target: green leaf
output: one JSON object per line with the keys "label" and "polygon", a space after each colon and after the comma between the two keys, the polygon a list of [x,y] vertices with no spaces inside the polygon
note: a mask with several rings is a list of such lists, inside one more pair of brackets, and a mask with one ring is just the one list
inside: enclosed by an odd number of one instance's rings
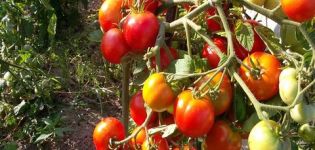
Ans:
{"label": "green leaf", "polygon": [[50,17],[49,24],[47,30],[51,38],[53,38],[55,36],[56,32],[57,21],[57,17],[56,14],[52,14],[51,19]]}
{"label": "green leaf", "polygon": [[165,138],[169,136],[175,132],[177,128],[176,124],[171,124],[170,126],[169,124],[163,133],[162,137]]}
{"label": "green leaf", "polygon": [[[193,59],[188,55],[184,55],[184,58],[183,59],[179,59],[175,60],[171,63],[167,69],[167,73],[168,72],[179,74],[186,74],[193,73],[194,71]],[[175,75],[174,79],[179,79],[182,77],[179,75]]]}
{"label": "green leaf", "polygon": [[41,4],[45,6],[46,9],[50,10],[54,10],[54,8],[50,5],[49,0],[39,0]]}
{"label": "green leaf", "polygon": [[18,148],[18,144],[15,142],[7,142],[9,143],[5,143],[3,149],[4,150],[17,150]]}
{"label": "green leaf", "polygon": [[14,110],[14,114],[17,115],[22,111],[20,110],[24,110],[23,109],[26,105],[27,103],[23,100],[21,103],[16,106],[15,106],[13,110]]}
{"label": "green leaf", "polygon": [[41,134],[35,141],[35,143],[43,141],[50,137],[53,133],[48,133],[50,134]]}
{"label": "green leaf", "polygon": [[254,40],[254,35],[253,26],[252,28],[251,24],[247,23],[243,23],[242,21],[238,21],[236,24],[235,32],[236,36],[237,39],[242,46],[249,51],[253,48]]}
{"label": "green leaf", "polygon": [[246,118],[246,107],[245,96],[243,90],[238,86],[234,88],[234,92],[233,107],[235,118],[237,120],[241,122],[243,122]]}
{"label": "green leaf", "polygon": [[101,42],[102,36],[103,36],[103,32],[99,29],[94,31],[90,33],[89,32],[88,40],[92,42]]}
{"label": "green leaf", "polygon": [[279,51],[285,50],[284,49],[280,43],[280,39],[276,37],[275,33],[270,29],[266,27],[262,26],[257,26],[256,25],[255,30],[257,33],[262,39],[270,50],[276,53],[279,53]]}

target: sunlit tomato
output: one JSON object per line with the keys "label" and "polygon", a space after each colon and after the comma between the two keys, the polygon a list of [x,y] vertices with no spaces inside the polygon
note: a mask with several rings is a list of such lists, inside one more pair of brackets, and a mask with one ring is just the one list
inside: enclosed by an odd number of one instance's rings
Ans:
{"label": "sunlit tomato", "polygon": [[[279,77],[281,69],[281,65],[278,59],[274,56],[270,54],[262,52],[255,52],[245,59],[244,58],[243,64],[255,70],[255,72],[250,71],[246,67],[242,65],[240,68],[239,72],[241,77],[254,95],[258,100],[262,101],[270,99],[272,97],[278,93]],[[254,69],[254,67],[251,62],[252,61],[256,67],[256,69]]]}
{"label": "sunlit tomato", "polygon": [[204,135],[207,134],[212,127],[214,122],[214,108],[212,103],[209,99],[205,98],[195,99],[191,90],[187,90],[180,93],[177,98],[174,107],[174,114],[175,122],[180,132],[181,132],[185,135],[191,137],[199,137]]}
{"label": "sunlit tomato", "polygon": [[[202,55],[203,58],[207,58],[207,61],[209,65],[213,68],[216,68],[218,65],[220,61],[220,59],[218,55],[217,56],[215,49],[214,51],[214,47],[212,47],[206,43],[203,48]],[[227,41],[225,37],[217,36],[215,37],[212,38],[212,39],[215,45],[220,49],[222,53],[226,54],[227,50]]]}
{"label": "sunlit tomato", "polygon": [[[146,133],[144,128],[142,128],[138,133],[136,137],[131,139],[130,143],[130,147],[132,147],[134,149],[140,148],[142,144],[143,144],[146,139]],[[132,133],[133,135],[136,131],[137,130],[141,127],[138,127],[134,129]]]}
{"label": "sunlit tomato", "polygon": [[315,1],[313,0],[297,0],[299,1],[293,0],[281,0],[281,5],[283,10],[287,16],[291,19],[295,21],[302,22],[310,20],[315,16]]}
{"label": "sunlit tomato", "polygon": [[123,56],[127,53],[129,48],[128,47],[124,38],[123,34],[119,29],[115,28],[111,29],[107,32],[104,35],[101,42],[101,51],[105,59],[109,62],[115,64],[117,64],[121,63],[121,60]]}
{"label": "sunlit tomato", "polygon": [[146,141],[142,144],[141,150],[152,150],[150,149],[159,150],[169,150],[169,146],[166,139],[162,138],[161,134],[157,133],[158,134],[154,134],[151,138],[150,136],[149,142],[150,140],[150,145],[147,139]]}
{"label": "sunlit tomato", "polygon": [[209,31],[213,32],[220,31],[222,28],[220,22],[222,22],[218,19],[216,18],[208,19],[211,17],[215,15],[216,11],[215,7],[213,7],[209,8],[206,12],[206,20],[207,26]]}
{"label": "sunlit tomato", "polygon": [[173,91],[169,85],[168,85],[166,80],[163,74],[159,73],[156,73],[149,76],[144,83],[143,90],[143,98],[145,102],[151,109],[155,111],[160,112],[167,110],[168,107],[172,105],[175,98],[174,92]]}
{"label": "sunlit tomato", "polygon": [[138,13],[132,13],[128,15],[124,23],[123,28],[123,33],[128,45],[130,46],[132,52],[137,53],[144,53],[148,47],[154,46],[159,29],[159,24],[158,20],[156,16],[150,12],[146,11]]}
{"label": "sunlit tomato", "polygon": [[[157,0],[144,0],[144,9],[145,11],[149,11],[153,13],[155,13],[156,9],[157,10],[159,3],[159,1]],[[129,6],[132,6],[133,2],[133,0],[127,0],[126,3],[128,4],[124,4],[127,6],[125,7],[132,8]],[[140,0],[141,5],[143,2],[143,0]]]}
{"label": "sunlit tomato", "polygon": [[[145,120],[147,116],[146,109],[144,105],[144,101],[142,95],[142,91],[138,91],[131,99],[129,105],[130,115],[131,117],[137,125],[141,125]],[[157,117],[157,113],[154,112],[152,115],[150,120],[149,125],[153,125],[155,122]]]}
{"label": "sunlit tomato", "polygon": [[102,5],[99,11],[99,21],[100,25],[104,32],[105,32],[112,28],[117,27],[117,26],[119,22],[122,18],[121,7],[122,9],[122,0],[106,0]]}
{"label": "sunlit tomato", "polygon": [[[199,89],[203,84],[204,83],[214,76],[214,77],[206,86],[203,91],[209,90],[210,89],[208,88],[213,89],[220,84],[220,86],[218,89],[218,93],[217,95],[210,98],[214,106],[215,113],[216,117],[218,115],[220,115],[228,110],[231,104],[232,100],[232,87],[229,79],[227,75],[226,75],[221,72],[220,72],[216,75],[213,73],[209,73],[209,74],[205,76],[196,83],[196,87]],[[223,74],[223,79],[221,83],[221,85],[220,82]]]}
{"label": "sunlit tomato", "polygon": [[277,150],[288,149],[282,140],[280,134],[281,129],[280,131],[281,126],[277,123],[275,121],[269,120],[263,120],[256,124],[252,130],[251,131],[248,140],[249,145],[249,149],[254,150]]}
{"label": "sunlit tomato", "polygon": [[281,73],[279,79],[279,94],[283,102],[287,104],[288,105],[292,104],[294,100],[298,93],[298,82],[297,78],[298,74],[297,70],[294,68],[285,68]]}
{"label": "sunlit tomato", "polygon": [[[160,58],[161,56],[160,61],[161,69],[163,70],[167,68],[171,62],[172,59],[170,59],[165,49],[163,48],[161,48],[160,51]],[[179,56],[176,49],[172,48],[169,48],[172,56],[175,61],[176,58],[177,60]],[[151,58],[151,63],[153,69],[156,65],[156,58],[154,57]]]}
{"label": "sunlit tomato", "polygon": [[112,117],[107,117],[109,118],[103,118],[96,126],[93,133],[93,140],[96,150],[109,150],[109,141],[110,139],[119,140],[123,140],[125,137],[125,133],[123,124],[118,120],[117,119]]}
{"label": "sunlit tomato", "polygon": [[233,132],[229,125],[226,122],[222,121],[216,121],[209,133],[207,134],[206,141],[205,139],[207,149],[216,150],[240,150],[241,148],[241,137],[237,132]]}

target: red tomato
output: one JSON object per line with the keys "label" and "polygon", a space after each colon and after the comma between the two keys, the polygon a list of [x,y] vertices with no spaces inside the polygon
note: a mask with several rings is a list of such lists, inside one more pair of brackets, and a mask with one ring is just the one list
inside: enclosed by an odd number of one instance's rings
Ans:
{"label": "red tomato", "polygon": [[313,0],[281,0],[281,5],[283,10],[287,16],[291,19],[295,21],[302,22],[310,20],[315,16],[315,1]]}
{"label": "red tomato", "polygon": [[[168,55],[165,49],[163,48],[161,48],[160,51],[160,58],[161,56],[160,61],[162,71],[163,70],[167,68],[171,62],[171,60]],[[169,48],[174,60],[177,59],[178,59],[179,56],[176,49],[172,48]],[[151,60],[151,67],[154,68],[155,68],[156,64],[156,60],[155,57],[152,57]]]}
{"label": "red tomato", "polygon": [[243,66],[240,67],[240,71],[239,72],[241,77],[257,99],[261,101],[267,100],[269,99],[278,93],[279,77],[281,70],[281,65],[278,59],[274,56],[270,54],[262,52],[255,52],[248,57],[244,59],[243,63],[247,66],[251,68],[253,68],[252,63],[251,65],[250,58],[255,65],[259,69],[260,73],[258,76],[253,75],[250,71]]}
{"label": "red tomato", "polygon": [[101,46],[101,51],[105,59],[111,63],[117,64],[121,63],[121,60],[124,55],[128,52],[128,47],[122,33],[119,29],[115,28],[111,29],[107,32],[104,35],[102,39]]}
{"label": "red tomato", "polygon": [[150,145],[147,139],[142,145],[141,150],[152,150],[150,149],[159,150],[169,150],[169,146],[166,139],[162,138],[161,134],[157,133],[158,134],[154,134],[150,139]]}
{"label": "red tomato", "polygon": [[216,150],[240,150],[241,148],[241,137],[238,133],[234,133],[230,127],[226,122],[222,121],[216,121],[212,128],[208,134],[206,140],[206,145],[207,149]]}
{"label": "red tomato", "polygon": [[122,9],[122,0],[106,0],[102,5],[99,11],[99,21],[100,25],[104,32],[108,31],[109,29],[117,27],[117,26],[119,22],[122,18],[121,7]]}
{"label": "red tomato", "polygon": [[[207,59],[208,64],[213,68],[216,68],[218,66],[220,59],[213,47],[210,46],[206,43],[204,46],[202,53],[202,57]],[[227,41],[225,37],[217,36],[216,36],[212,38],[212,39],[215,45],[225,54],[227,53]]]}
{"label": "red tomato", "polygon": [[174,107],[174,112],[175,122],[179,130],[180,131],[185,135],[191,137],[199,137],[204,135],[212,128],[214,121],[214,108],[212,103],[209,99],[205,98],[195,99],[191,90],[187,90],[180,93],[177,98]]}
{"label": "red tomato", "polygon": [[112,117],[107,117],[109,118],[103,118],[96,126],[93,133],[93,140],[96,150],[109,150],[109,141],[111,138],[117,140],[123,140],[125,137],[125,133],[123,124],[118,120],[117,119]]}
{"label": "red tomato", "polygon": [[[142,128],[138,133],[136,137],[131,139],[130,143],[130,147],[132,147],[132,149],[137,149],[137,147],[141,147],[141,146],[144,142],[146,139],[146,133],[144,128]],[[133,130],[132,134],[137,130],[138,130],[139,127],[137,127]]]}
{"label": "red tomato", "polygon": [[221,25],[221,21],[220,20],[216,18],[208,19],[209,18],[215,15],[216,14],[216,10],[215,7],[213,7],[209,8],[206,12],[206,20],[207,26],[209,31],[212,32],[220,31],[222,29]]}
{"label": "red tomato", "polygon": [[[144,101],[142,95],[142,91],[138,91],[131,99],[129,105],[130,115],[131,117],[137,125],[141,125],[145,120],[147,116],[146,109],[144,106]],[[157,117],[157,113],[153,113],[150,120],[149,125],[153,125],[155,122]]]}
{"label": "red tomato", "polygon": [[[215,114],[217,116],[222,114],[228,110],[231,104],[232,100],[232,87],[229,79],[227,75],[226,75],[221,72],[219,72],[210,82],[205,88],[204,91],[210,89],[208,88],[212,89],[218,85],[223,75],[223,79],[221,83],[219,88],[218,95],[215,96],[215,99],[211,98],[209,99],[211,99],[214,106]],[[195,84],[198,89],[204,83],[214,75],[214,73],[211,73],[205,76]]]}
{"label": "red tomato", "polygon": [[155,44],[159,29],[159,23],[157,17],[153,14],[151,12],[145,11],[146,12],[136,13],[132,13],[128,15],[124,23],[123,28],[124,36],[127,42],[127,43],[130,47],[132,52],[137,53],[145,53],[147,48],[153,46]]}

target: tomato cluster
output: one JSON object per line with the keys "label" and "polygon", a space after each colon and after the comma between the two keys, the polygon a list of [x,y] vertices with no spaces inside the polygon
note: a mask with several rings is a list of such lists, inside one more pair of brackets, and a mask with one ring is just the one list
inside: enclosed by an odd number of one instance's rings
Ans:
{"label": "tomato cluster", "polygon": [[[299,70],[289,65],[286,59],[278,57],[271,48],[274,41],[268,43],[259,31],[264,26],[254,20],[245,19],[230,12],[231,5],[226,1],[221,2],[224,12],[228,19],[227,23],[231,30],[230,35],[222,34],[223,28],[221,20],[215,7],[211,7],[204,11],[202,16],[203,22],[207,29],[206,32],[215,45],[210,42],[202,43],[203,48],[190,54],[189,58],[193,63],[188,65],[180,62],[185,60],[172,45],[167,47],[156,40],[162,25],[162,19],[158,19],[157,14],[158,8],[165,8],[156,0],[140,0],[142,6],[135,5],[133,0],[128,0],[127,3],[119,0],[106,0],[101,7],[99,14],[99,21],[104,34],[101,45],[101,50],[105,59],[111,63],[119,64],[126,55],[133,54],[129,56],[149,54],[153,56],[147,59],[152,64],[145,69],[152,71],[145,81],[132,91],[139,91],[131,97],[129,105],[130,116],[135,125],[131,128],[133,137],[128,142],[117,146],[122,149],[139,149],[146,150],[152,149],[167,150],[171,148],[176,149],[196,149],[197,145],[192,144],[191,140],[195,141],[199,138],[204,138],[203,149],[226,150],[241,150],[242,139],[248,139],[249,149],[266,149],[276,150],[288,148],[287,138],[282,135],[283,129],[279,123],[272,120],[286,117],[303,126],[299,128],[298,133],[301,138],[310,143],[315,141],[311,134],[315,134],[315,129],[307,123],[315,121],[315,104],[311,101],[304,100],[302,96],[298,96],[300,85],[298,80]],[[117,119],[109,117],[101,120],[94,130],[93,138],[96,149],[107,149],[111,146],[110,142],[122,140],[125,136],[123,126]],[[298,21],[306,21],[314,16],[314,3],[306,0],[298,1],[304,6],[308,1],[310,14],[303,15],[299,13],[294,16],[291,11],[296,11],[301,8],[294,7],[290,0],[281,0],[282,7],[289,18]],[[277,101],[280,105],[274,109],[286,110],[288,117],[276,116],[271,112],[266,112],[261,110],[274,100],[279,95],[282,101]],[[244,42],[237,36],[239,24],[245,25],[251,34],[252,45]],[[274,2],[270,0],[249,0],[250,2],[269,9],[274,9],[280,2]],[[153,54],[150,48],[159,45],[160,61],[157,65],[157,55]],[[195,9],[195,5],[182,4],[187,13]],[[196,67],[200,60],[205,61],[205,69]],[[169,71],[170,65],[175,68],[175,72],[155,72],[158,71]],[[125,9],[131,10],[127,16],[121,12]],[[195,68],[192,72],[186,71],[187,68]],[[235,56],[226,61],[225,56]],[[239,102],[245,105],[237,108]],[[161,70],[154,69],[158,64]],[[187,48],[181,45],[175,48]],[[239,118],[240,111],[244,119]],[[182,73],[181,66],[186,67]],[[240,97],[241,93],[248,96]],[[241,91],[235,90],[242,87]],[[246,111],[252,112],[251,116]],[[223,62],[228,62],[226,66]]]}

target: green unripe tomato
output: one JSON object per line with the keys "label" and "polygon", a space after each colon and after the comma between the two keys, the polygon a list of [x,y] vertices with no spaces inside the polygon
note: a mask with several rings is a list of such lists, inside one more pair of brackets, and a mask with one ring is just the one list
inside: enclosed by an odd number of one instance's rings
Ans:
{"label": "green unripe tomato", "polygon": [[287,68],[285,69],[281,72],[279,77],[279,81],[286,80],[288,78],[290,78],[297,79],[298,71],[294,68]]}
{"label": "green unripe tomato", "polygon": [[266,9],[270,9],[271,10],[275,8],[280,4],[280,0],[266,0],[264,4],[264,6]]}
{"label": "green unripe tomato", "polygon": [[272,120],[262,120],[254,126],[249,135],[248,141],[249,145],[249,149],[254,150],[276,150],[285,149],[286,145],[283,141],[282,143],[281,137],[279,132],[280,132],[281,125]]}
{"label": "green unripe tomato", "polygon": [[287,104],[288,105],[292,104],[296,97],[298,93],[298,81],[296,79],[292,78],[288,78],[285,80],[283,80],[279,82],[279,94],[283,102]]}
{"label": "green unripe tomato", "polygon": [[3,77],[3,79],[7,81],[11,80],[12,76],[10,72],[9,71],[5,73]]}
{"label": "green unripe tomato", "polygon": [[265,0],[246,0],[248,1],[259,6],[263,6],[265,4]]}
{"label": "green unripe tomato", "polygon": [[5,89],[6,84],[5,80],[1,78],[0,79],[0,91],[3,91],[4,87]]}
{"label": "green unripe tomato", "polygon": [[315,110],[315,105],[313,104],[311,104],[307,105],[303,100],[302,102],[294,106],[290,111],[291,118],[296,122],[300,124],[304,124],[315,120],[315,114],[314,108]]}
{"label": "green unripe tomato", "polygon": [[309,142],[315,142],[315,127],[313,127],[308,124],[303,124],[303,125],[299,127],[298,134],[304,141]]}

